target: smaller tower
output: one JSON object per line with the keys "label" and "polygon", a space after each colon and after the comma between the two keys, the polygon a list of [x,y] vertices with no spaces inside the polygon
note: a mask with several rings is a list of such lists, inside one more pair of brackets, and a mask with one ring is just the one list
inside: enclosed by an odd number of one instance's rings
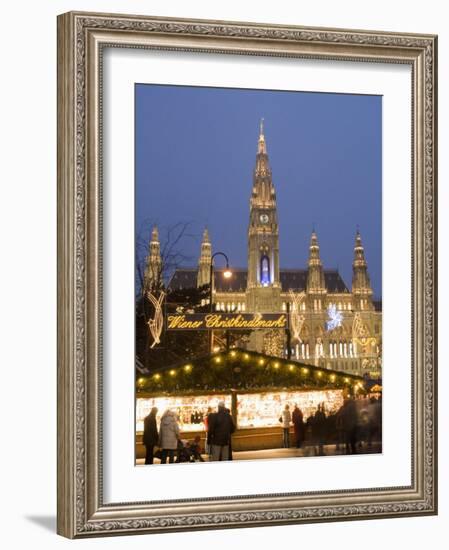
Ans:
{"label": "smaller tower", "polygon": [[162,262],[160,248],[159,235],[157,226],[154,226],[152,230],[151,238],[149,246],[149,253],[147,257],[144,278],[144,284],[145,290],[153,290],[161,287],[162,283]]}
{"label": "smaller tower", "polygon": [[373,292],[372,290],[365,257],[360,233],[358,229],[357,230],[355,239],[353,269],[352,290],[357,309],[371,309],[372,305],[371,301]]}
{"label": "smaller tower", "polygon": [[199,287],[210,284],[210,270],[212,250],[211,249],[211,244],[209,236],[208,230],[209,229],[205,228],[203,234],[202,242],[201,247],[201,252],[198,265],[197,283],[197,287]]}
{"label": "smaller tower", "polygon": [[312,233],[309,248],[308,272],[307,277],[307,294],[316,294],[320,295],[326,293],[325,281],[322,263],[320,257],[320,249],[316,233],[313,229]]}

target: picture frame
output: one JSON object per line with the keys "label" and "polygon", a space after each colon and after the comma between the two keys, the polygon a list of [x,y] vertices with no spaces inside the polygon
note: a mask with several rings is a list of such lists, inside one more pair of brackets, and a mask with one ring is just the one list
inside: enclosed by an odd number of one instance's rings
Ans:
{"label": "picture frame", "polygon": [[[68,538],[275,525],[312,522],[429,515],[437,513],[437,122],[437,36],[429,35],[350,30],[108,14],[69,12],[58,17],[58,470],[58,533]],[[244,59],[254,58],[323,60],[335,65],[340,62],[403,65],[411,68],[411,228],[411,309],[407,314],[411,328],[410,368],[411,372],[411,443],[410,454],[411,484],[398,486],[269,493],[238,495],[218,495],[205,498],[154,500],[109,502],[105,501],[103,378],[104,370],[104,285],[103,244],[106,229],[103,224],[104,195],[103,120],[103,55],[107,48],[144,51],[194,52],[203,55],[237,55]]]}

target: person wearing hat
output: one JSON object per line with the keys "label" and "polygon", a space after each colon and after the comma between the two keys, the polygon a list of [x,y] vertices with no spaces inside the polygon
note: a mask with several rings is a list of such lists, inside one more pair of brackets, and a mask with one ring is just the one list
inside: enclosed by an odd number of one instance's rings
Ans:
{"label": "person wearing hat", "polygon": [[231,435],[235,430],[235,426],[232,418],[228,410],[226,409],[224,401],[220,400],[218,404],[218,409],[216,413],[209,415],[208,428],[208,441],[207,441],[211,448],[211,461],[221,461],[229,459],[229,451],[231,440]]}

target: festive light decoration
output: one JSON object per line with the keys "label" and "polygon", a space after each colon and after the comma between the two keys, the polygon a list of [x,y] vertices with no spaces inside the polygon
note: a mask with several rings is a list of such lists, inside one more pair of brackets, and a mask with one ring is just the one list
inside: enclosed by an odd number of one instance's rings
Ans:
{"label": "festive light decoration", "polygon": [[162,332],[163,326],[163,321],[162,304],[165,297],[165,292],[161,291],[158,298],[153,294],[149,290],[147,293],[148,298],[155,308],[154,317],[148,321],[149,329],[151,334],[153,338],[153,342],[150,347],[151,348],[155,347],[156,345],[160,343],[160,337]]}
{"label": "festive light decoration", "polygon": [[303,343],[300,337],[301,330],[305,321],[305,316],[299,313],[301,304],[305,297],[305,293],[304,291],[298,294],[296,294],[290,290],[289,293],[292,301],[292,305],[290,315],[290,326],[293,338],[293,340],[297,340],[299,343]]}
{"label": "festive light decoration", "polygon": [[343,321],[343,316],[341,312],[339,312],[335,304],[331,304],[327,309],[328,319],[326,322],[326,327],[327,331],[331,331],[341,326]]}

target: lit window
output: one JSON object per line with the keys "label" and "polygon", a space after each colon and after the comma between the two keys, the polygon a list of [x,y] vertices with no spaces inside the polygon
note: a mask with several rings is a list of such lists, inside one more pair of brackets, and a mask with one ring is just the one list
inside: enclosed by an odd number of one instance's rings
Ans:
{"label": "lit window", "polygon": [[263,255],[261,258],[260,262],[261,282],[262,285],[266,286],[271,283],[270,282],[270,263],[269,259],[267,255]]}

